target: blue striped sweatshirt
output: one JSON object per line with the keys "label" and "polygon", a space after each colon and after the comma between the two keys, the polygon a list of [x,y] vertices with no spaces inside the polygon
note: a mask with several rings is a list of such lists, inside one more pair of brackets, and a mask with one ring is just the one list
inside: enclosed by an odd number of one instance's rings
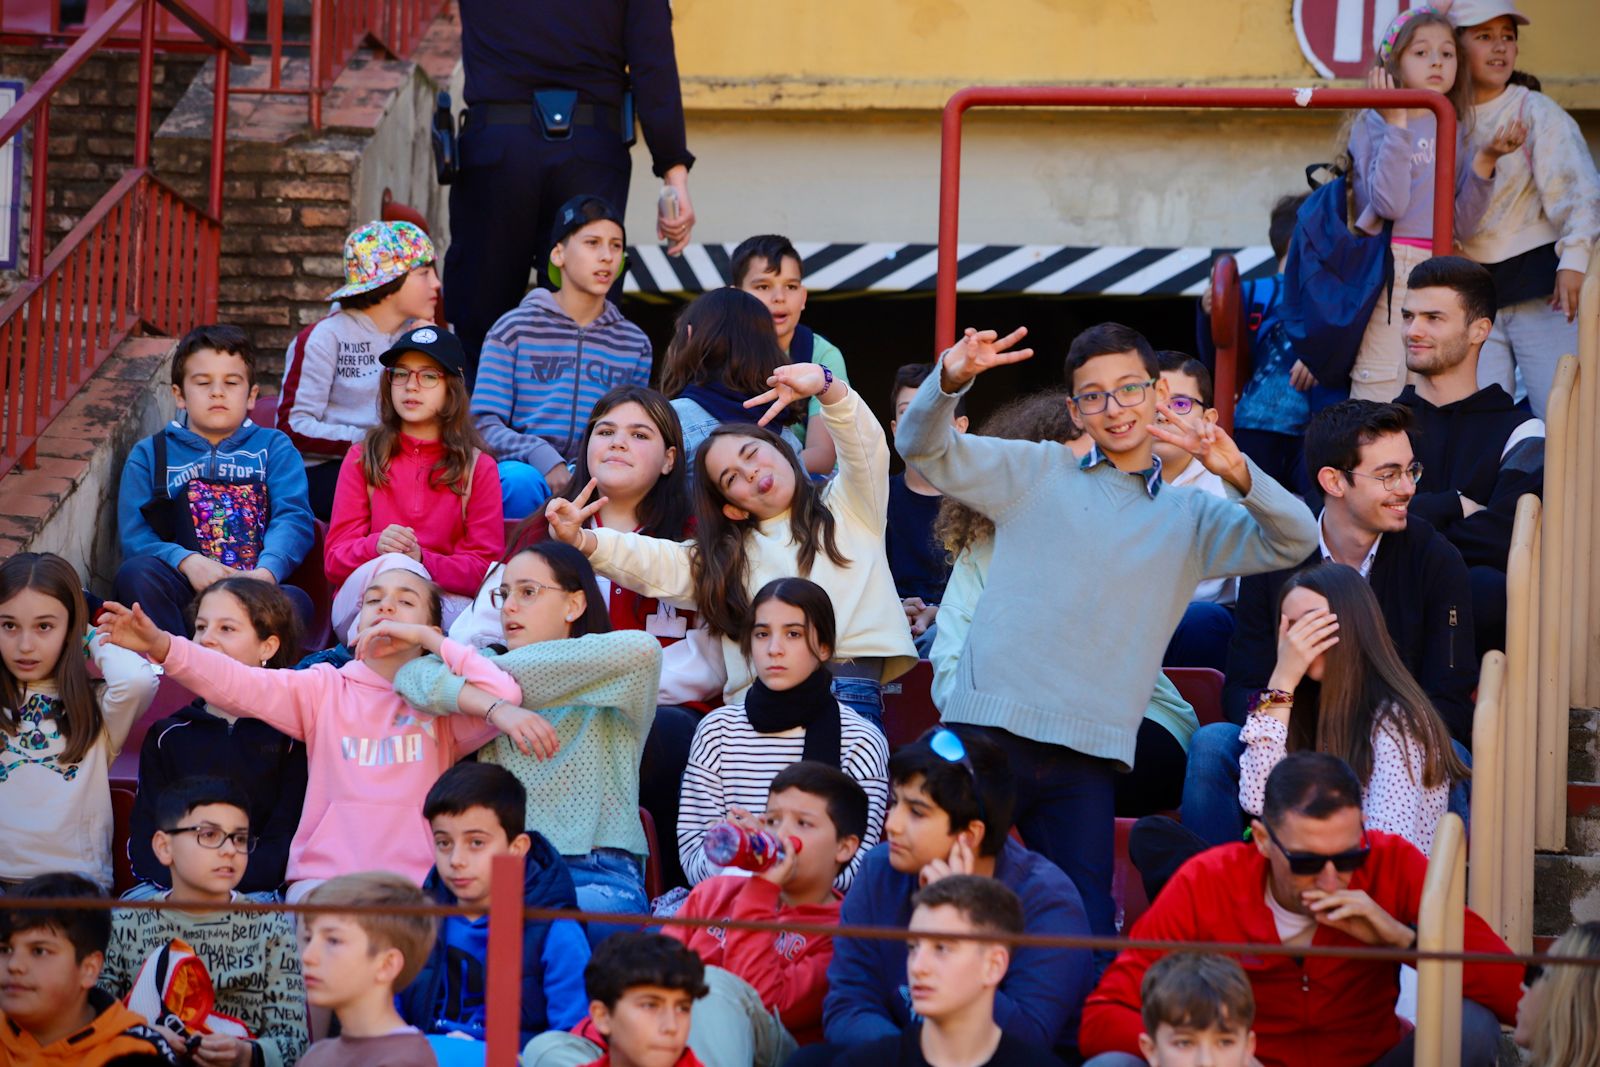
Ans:
{"label": "blue striped sweatshirt", "polygon": [[576,457],[586,420],[596,401],[608,390],[624,384],[649,385],[653,349],[645,334],[608,300],[600,316],[586,327],[579,325],[561,309],[552,292],[541,288],[530,291],[518,305],[495,322],[483,344],[469,412],[497,459],[524,461],[543,472]]}

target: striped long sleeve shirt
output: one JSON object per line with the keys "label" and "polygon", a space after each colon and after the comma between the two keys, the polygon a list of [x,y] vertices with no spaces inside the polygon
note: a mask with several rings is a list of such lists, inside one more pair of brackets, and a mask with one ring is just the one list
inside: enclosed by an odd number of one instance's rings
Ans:
{"label": "striped long sleeve shirt", "polygon": [[494,324],[483,343],[470,411],[476,425],[499,460],[525,461],[542,472],[575,458],[590,411],[601,395],[620,384],[649,385],[653,349],[645,333],[608,301],[598,319],[581,327],[561,309],[552,292],[536,288]]}
{"label": "striped long sleeve shirt", "polygon": [[[678,839],[681,864],[689,881],[696,884],[717,875],[736,872],[715,866],[702,852],[706,830],[736,805],[757,814],[766,809],[769,784],[782,769],[802,759],[805,732],[803,727],[780,734],[759,734],[753,729],[742,705],[729,705],[709,713],[697,727],[681,788]],[[834,883],[842,891],[847,890],[864,857],[878,841],[886,811],[888,745],[882,732],[854,711],[841,705],[841,769],[861,784],[868,797],[868,827],[856,856]]]}

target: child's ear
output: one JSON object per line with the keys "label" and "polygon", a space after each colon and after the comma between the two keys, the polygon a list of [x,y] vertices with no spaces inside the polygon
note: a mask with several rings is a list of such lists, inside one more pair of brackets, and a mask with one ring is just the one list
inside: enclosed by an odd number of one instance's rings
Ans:
{"label": "child's ear", "polygon": [[102,952],[92,952],[82,958],[78,963],[79,972],[78,979],[80,988],[86,991],[91,990],[96,986],[103,970],[105,960]]}
{"label": "child's ear", "polygon": [[381,951],[376,976],[381,984],[392,985],[399,975],[405,968],[405,958],[403,953],[400,949],[392,947]]}
{"label": "child's ear", "polygon": [[592,1000],[589,1005],[590,1018],[596,1030],[608,1039],[611,1035],[611,1013],[604,1003],[598,1000]]}
{"label": "child's ear", "polygon": [[750,517],[750,513],[731,504],[725,503],[722,506],[722,513],[731,521],[738,522],[747,521]]}
{"label": "child's ear", "polygon": [[549,263],[559,268],[564,266],[564,252],[565,242],[563,241],[553,246],[548,257]]}
{"label": "child's ear", "polygon": [[1211,408],[1206,408],[1204,412],[1203,418],[1206,423],[1217,424],[1220,418],[1220,411],[1213,407]]}
{"label": "child's ear", "polygon": [[973,820],[968,826],[957,834],[958,839],[963,840],[973,852],[974,856],[978,854],[983,843],[986,831],[986,827],[981,820]]}
{"label": "child's ear", "polygon": [[[1151,1067],[1158,1067],[1159,1061],[1157,1054],[1157,1046],[1151,1035],[1141,1032],[1138,1037],[1140,1052]],[[1252,1055],[1248,1051],[1247,1056]]]}
{"label": "child's ear", "polygon": [[265,640],[261,642],[261,649],[264,653],[263,661],[263,665],[274,656],[281,646],[280,638],[276,634],[268,636]]}
{"label": "child's ear", "polygon": [[660,474],[664,477],[673,470],[676,464],[677,458],[677,448],[673,446],[669,446],[665,451],[664,458]]}
{"label": "child's ear", "polygon": [[173,863],[173,856],[170,835],[158,829],[152,836],[152,850],[159,863],[166,867],[171,867]]}
{"label": "child's ear", "polygon": [[260,389],[259,385],[252,385],[249,391],[247,403],[247,416],[250,408],[253,408],[258,400]]}
{"label": "child's ear", "polygon": [[897,429],[898,419],[891,419],[889,426],[891,439],[897,434]]}
{"label": "child's ear", "polygon": [[508,850],[510,854],[521,857],[526,855],[532,847],[531,836],[525,832],[519,834],[510,842]]}
{"label": "child's ear", "polygon": [[1075,401],[1069,399],[1066,403],[1071,420],[1074,425],[1081,432],[1086,432],[1087,428]]}
{"label": "child's ear", "polygon": [[834,859],[836,864],[842,867],[848,864],[853,860],[861,845],[861,838],[857,835],[849,835],[837,840]]}
{"label": "child's ear", "polygon": [[1001,984],[1009,967],[1010,949],[1003,944],[989,944],[985,953],[982,977],[986,986],[997,987]]}
{"label": "child's ear", "polygon": [[587,611],[587,596],[581,589],[568,594],[568,607],[564,619],[569,623],[574,622]]}
{"label": "child's ear", "polygon": [[174,384],[170,386],[176,407],[179,411],[186,410],[186,406],[182,389],[180,385]]}
{"label": "child's ear", "polygon": [[820,661],[825,662],[829,661],[832,657],[833,651],[831,647],[825,644],[817,645],[815,652]]}
{"label": "child's ear", "polygon": [[957,417],[952,421],[957,433],[965,434],[968,431],[970,423],[969,416],[962,415]]}
{"label": "child's ear", "polygon": [[1171,385],[1165,377],[1158,374],[1156,378],[1155,389],[1158,400],[1162,402],[1166,402],[1170,399],[1171,393]]}

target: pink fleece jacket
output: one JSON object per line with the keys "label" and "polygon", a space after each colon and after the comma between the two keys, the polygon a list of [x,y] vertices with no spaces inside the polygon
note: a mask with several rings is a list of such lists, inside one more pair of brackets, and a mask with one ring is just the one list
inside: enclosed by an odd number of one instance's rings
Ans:
{"label": "pink fleece jacket", "polygon": [[369,488],[362,471],[363,445],[353,446],[345,455],[339,474],[325,546],[325,567],[328,579],[337,588],[357,567],[378,556],[378,538],[391,523],[412,528],[421,547],[421,562],[433,580],[448,593],[474,597],[489,566],[503,555],[505,527],[502,495],[497,464],[487,452],[479,454],[471,476],[470,491],[465,503],[452,489],[432,485],[433,468],[443,455],[443,444],[399,434],[400,449],[390,462],[388,485]]}
{"label": "pink fleece jacket", "polygon": [[[394,871],[420,883],[434,863],[431,835],[421,812],[426,794],[442,772],[498,733],[479,718],[462,715],[435,717],[417,713],[394,693],[391,683],[357,660],[336,669],[323,663],[304,670],[252,668],[176,635],[163,665],[167,674],[202,698],[233,714],[257,718],[307,745],[309,779],[300,823],[290,847],[286,878],[291,882],[374,869]],[[520,688],[514,679],[469,647],[446,639],[441,655],[450,670],[505,701],[520,701]]]}

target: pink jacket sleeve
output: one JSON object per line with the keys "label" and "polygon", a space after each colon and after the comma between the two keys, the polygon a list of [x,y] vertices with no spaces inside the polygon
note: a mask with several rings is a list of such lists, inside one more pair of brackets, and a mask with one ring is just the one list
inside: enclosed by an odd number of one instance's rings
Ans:
{"label": "pink jacket sleeve", "polygon": [[[475,469],[470,496],[466,504],[465,529],[460,539],[448,553],[437,553],[424,548],[421,561],[435,582],[447,592],[469,597],[475,596],[486,571],[504,553],[504,510],[497,464],[487,453],[480,453]],[[330,528],[330,564],[332,549],[332,532]],[[339,487],[343,490],[343,471]]]}
{"label": "pink jacket sleeve", "polygon": [[[445,665],[451,672],[495,697],[515,704],[521,701],[521,688],[515,679],[469,645],[446,639],[441,647],[440,655]],[[442,720],[455,742],[458,752],[466,754],[475,751],[500,734],[499,730],[476,716],[457,714],[446,716]]]}
{"label": "pink jacket sleeve", "polygon": [[334,497],[329,527],[325,539],[325,569],[329,582],[335,587],[343,584],[357,567],[376,557],[380,531],[372,530],[370,494],[361,467],[363,447],[357,444],[349,449],[342,460]]}
{"label": "pink jacket sleeve", "polygon": [[311,732],[318,709],[333,697],[338,671],[324,664],[303,670],[251,668],[223,654],[200,646],[186,638],[174,635],[163,667],[166,673],[196,694],[232,714],[260,719],[292,738],[304,741]]}

